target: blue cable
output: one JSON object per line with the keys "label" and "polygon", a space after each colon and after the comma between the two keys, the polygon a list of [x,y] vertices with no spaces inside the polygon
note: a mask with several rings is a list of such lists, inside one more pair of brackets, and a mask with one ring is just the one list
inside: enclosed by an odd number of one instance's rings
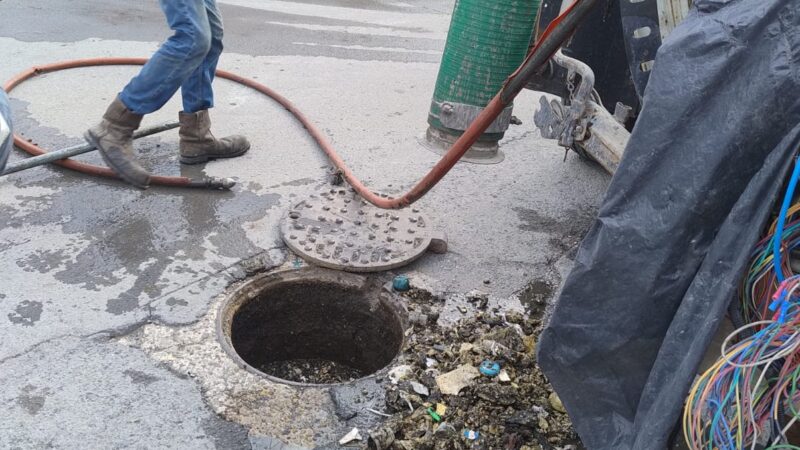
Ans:
{"label": "blue cable", "polygon": [[779,283],[783,282],[785,278],[782,272],[780,245],[782,240],[786,216],[791,203],[798,180],[800,177],[800,165],[795,160],[795,166],[790,179],[778,219],[776,231],[773,237],[773,261],[775,274]]}

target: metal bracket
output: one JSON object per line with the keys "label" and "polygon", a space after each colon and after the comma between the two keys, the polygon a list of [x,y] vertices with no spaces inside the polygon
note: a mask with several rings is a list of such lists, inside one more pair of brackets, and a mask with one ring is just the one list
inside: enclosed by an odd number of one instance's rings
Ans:
{"label": "metal bracket", "polygon": [[594,77],[592,70],[582,62],[564,55],[559,51],[553,57],[553,61],[569,71],[568,80],[574,80],[576,75],[581,77],[577,89],[572,83],[568,84],[569,98],[565,100],[549,100],[544,95],[539,99],[540,107],[534,115],[534,122],[544,138],[551,139],[558,139],[561,146],[572,149],[596,161],[607,171],[612,174],[616,171],[630,135],[624,125],[631,115],[631,108],[619,103],[613,115],[601,105],[597,97],[592,101]]}
{"label": "metal bracket", "polygon": [[[630,134],[620,121],[620,117],[613,115],[602,106],[592,101],[587,101],[585,114],[582,118],[587,124],[584,138],[574,140],[571,148],[597,162],[607,171],[612,174],[616,171],[628,141]],[[549,102],[543,95],[540,99],[540,107],[534,116],[535,123],[544,138],[551,139],[559,139],[564,135],[567,121],[562,104],[554,99]],[[624,109],[617,109],[620,115],[624,114]]]}
{"label": "metal bracket", "polygon": [[[559,140],[560,145],[567,148],[571,148],[575,140],[583,140],[586,135],[588,120],[586,116],[586,105],[592,95],[594,87],[594,74],[590,67],[581,61],[565,56],[560,50],[553,55],[552,61],[568,70],[568,88],[570,92],[569,106],[565,117],[565,126]],[[576,90],[573,83],[576,76],[580,76],[580,82]]]}
{"label": "metal bracket", "polygon": [[565,121],[565,115],[563,106],[561,102],[555,99],[548,101],[547,96],[540,96],[540,108],[534,113],[534,123],[540,131],[543,138],[548,139],[559,139],[564,131]]}
{"label": "metal bracket", "polygon": [[[441,112],[438,117],[443,126],[450,129],[462,131],[467,129],[480,114],[485,109],[482,107],[452,102],[443,102],[439,103],[434,101],[432,111],[437,109]],[[486,129],[485,133],[501,133],[507,130],[511,121],[513,109],[513,104],[504,109],[491,125]]]}
{"label": "metal bracket", "polygon": [[[572,148],[575,142],[585,139],[589,120],[586,114],[587,103],[593,93],[594,75],[591,69],[584,62],[565,56],[560,50],[553,55],[552,61],[568,70],[568,86],[569,97],[568,102],[553,100],[549,102],[544,96],[540,100],[540,109],[534,114],[534,122],[541,131],[543,137],[551,139],[558,139],[561,146],[568,148]],[[573,81],[579,76],[580,80],[577,89]]]}

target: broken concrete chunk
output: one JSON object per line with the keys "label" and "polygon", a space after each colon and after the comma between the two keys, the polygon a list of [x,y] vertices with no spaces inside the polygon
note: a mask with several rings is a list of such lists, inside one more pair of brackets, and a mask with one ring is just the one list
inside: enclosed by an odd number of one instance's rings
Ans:
{"label": "broken concrete chunk", "polygon": [[359,432],[358,428],[353,428],[351,431],[339,440],[339,445],[346,445],[358,441],[360,442],[363,439]]}
{"label": "broken concrete chunk", "polygon": [[478,369],[470,365],[462,365],[456,369],[440,376],[435,379],[442,394],[449,395],[458,395],[462,389],[470,385],[470,381],[480,376]]}

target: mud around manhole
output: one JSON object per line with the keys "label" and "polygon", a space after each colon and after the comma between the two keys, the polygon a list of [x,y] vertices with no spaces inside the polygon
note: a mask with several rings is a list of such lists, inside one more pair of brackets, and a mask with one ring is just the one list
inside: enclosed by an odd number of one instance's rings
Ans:
{"label": "mud around manhole", "polygon": [[316,385],[349,382],[372,374],[391,364],[403,346],[404,310],[395,296],[382,288],[382,283],[377,278],[315,268],[290,271],[256,276],[235,290],[222,305],[218,320],[219,335],[224,348],[239,365],[250,371],[284,382]]}

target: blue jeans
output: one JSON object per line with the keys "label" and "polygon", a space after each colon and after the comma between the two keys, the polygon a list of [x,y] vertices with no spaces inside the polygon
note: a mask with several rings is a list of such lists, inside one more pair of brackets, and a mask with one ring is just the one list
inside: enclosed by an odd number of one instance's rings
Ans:
{"label": "blue jeans", "polygon": [[120,98],[127,108],[135,113],[144,115],[158,110],[181,88],[184,112],[192,113],[213,107],[213,96],[212,85],[218,60],[223,48],[223,26],[221,17],[215,0],[160,0],[160,4],[169,25],[174,33],[159,49],[142,69],[138,75],[132,79],[120,94]]}
{"label": "blue jeans", "polygon": [[[13,135],[8,135],[4,141],[2,136],[0,134],[0,173],[2,173],[13,146]],[[0,89],[0,115],[12,130],[11,131],[13,134],[13,126],[11,120],[11,113],[6,94],[1,87]]]}

